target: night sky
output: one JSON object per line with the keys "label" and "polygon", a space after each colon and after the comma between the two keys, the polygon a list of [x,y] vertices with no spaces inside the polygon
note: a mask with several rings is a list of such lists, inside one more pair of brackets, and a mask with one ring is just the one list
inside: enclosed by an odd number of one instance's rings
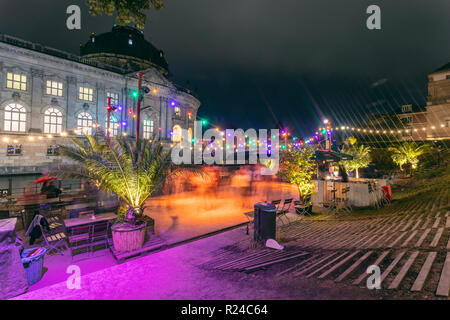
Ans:
{"label": "night sky", "polygon": [[[450,61],[450,0],[340,0],[166,0],[165,10],[150,12],[145,31],[146,38],[165,53],[174,82],[197,90],[202,104],[198,115],[221,127],[274,128],[278,122],[297,135],[309,135],[316,130],[322,119],[327,118],[337,124],[356,124],[371,113],[391,111],[406,103],[426,105],[427,74]],[[87,41],[91,32],[100,33],[110,31],[114,21],[113,17],[90,17],[84,0],[7,0],[0,1],[0,32],[79,54],[79,44]],[[66,7],[71,4],[78,4],[82,9],[82,30],[70,32],[66,27]],[[366,7],[372,3],[381,7],[382,30],[371,31],[366,28]]]}

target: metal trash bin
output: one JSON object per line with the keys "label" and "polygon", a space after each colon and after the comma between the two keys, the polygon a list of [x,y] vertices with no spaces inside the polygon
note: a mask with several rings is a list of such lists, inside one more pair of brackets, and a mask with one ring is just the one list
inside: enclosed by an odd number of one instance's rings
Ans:
{"label": "metal trash bin", "polygon": [[264,202],[254,204],[254,240],[258,242],[264,243],[268,239],[276,239],[276,209],[275,204]]}
{"label": "metal trash bin", "polygon": [[[31,248],[23,251],[21,255],[22,261],[26,274],[28,285],[32,285],[38,282],[42,278],[43,272],[44,257],[47,250],[44,248]],[[31,257],[27,257],[30,251],[41,249],[43,250],[37,255]]]}

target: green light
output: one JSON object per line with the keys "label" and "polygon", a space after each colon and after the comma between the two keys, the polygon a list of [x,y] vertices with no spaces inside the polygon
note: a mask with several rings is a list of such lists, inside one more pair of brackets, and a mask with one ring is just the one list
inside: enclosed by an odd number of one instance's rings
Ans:
{"label": "green light", "polygon": [[297,138],[295,137],[291,138],[294,140],[292,141],[296,141]]}
{"label": "green light", "polygon": [[191,141],[193,143],[195,143],[195,138],[192,138]]}
{"label": "green light", "polygon": [[131,92],[132,97],[133,97],[137,98],[138,96],[138,91],[135,90]]}
{"label": "green light", "polygon": [[206,120],[202,120],[202,124],[205,124],[203,125],[207,124],[207,121]]}
{"label": "green light", "polygon": [[282,149],[286,149],[286,147],[283,143],[282,148]]}

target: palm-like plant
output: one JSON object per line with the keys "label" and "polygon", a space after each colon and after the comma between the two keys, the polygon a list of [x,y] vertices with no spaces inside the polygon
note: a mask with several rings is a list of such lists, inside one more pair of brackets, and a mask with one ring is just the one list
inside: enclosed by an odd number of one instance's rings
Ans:
{"label": "palm-like plant", "polygon": [[342,163],[347,171],[355,171],[356,174],[356,178],[359,178],[359,168],[365,168],[370,164],[371,160],[370,151],[371,153],[371,148],[363,145],[356,146],[352,144],[351,148],[345,152],[353,156],[353,160],[347,160],[342,162]]}
{"label": "palm-like plant", "polygon": [[406,164],[411,164],[411,171],[416,168],[419,161],[418,157],[424,153],[427,147],[428,146],[424,144],[420,146],[413,142],[406,142],[394,147],[390,147],[389,150],[393,153],[391,156],[393,160],[400,168],[400,170],[403,170],[402,166]]}
{"label": "palm-like plant", "polygon": [[285,151],[281,154],[279,171],[278,172],[278,176],[287,181],[297,186],[300,201],[307,202],[310,197],[315,191],[315,185],[312,179],[316,165],[314,151],[310,146],[297,149],[295,148]]}
{"label": "palm-like plant", "polygon": [[172,167],[170,159],[171,150],[164,152],[162,144],[158,139],[146,140],[141,140],[138,145],[123,136],[115,139],[105,138],[104,134],[101,133],[95,136],[85,136],[85,139],[73,138],[74,146],[64,146],[60,148],[61,153],[80,166],[65,166],[52,170],[52,174],[61,178],[93,181],[101,189],[105,191],[115,193],[127,208],[127,217],[129,221],[143,214],[144,201],[162,187],[168,177],[183,170],[179,168]]}

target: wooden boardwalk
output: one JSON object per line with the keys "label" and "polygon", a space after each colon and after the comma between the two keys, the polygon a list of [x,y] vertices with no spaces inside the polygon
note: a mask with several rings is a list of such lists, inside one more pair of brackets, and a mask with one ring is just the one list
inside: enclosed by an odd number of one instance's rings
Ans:
{"label": "wooden boardwalk", "polygon": [[279,230],[279,240],[285,247],[287,251],[279,251],[268,249],[243,250],[239,253],[223,250],[221,257],[213,259],[202,267],[227,271],[243,271],[250,272],[268,268],[275,264],[280,264],[276,276],[281,277],[297,277],[326,279],[358,286],[366,286],[367,268],[376,264],[381,270],[381,290],[393,291],[400,290],[406,294],[432,293],[437,297],[449,297],[450,285],[450,215],[447,209],[449,202],[449,191],[444,189],[435,201],[422,202],[418,200],[407,207],[398,209],[389,216],[349,220],[304,220],[295,222]]}

